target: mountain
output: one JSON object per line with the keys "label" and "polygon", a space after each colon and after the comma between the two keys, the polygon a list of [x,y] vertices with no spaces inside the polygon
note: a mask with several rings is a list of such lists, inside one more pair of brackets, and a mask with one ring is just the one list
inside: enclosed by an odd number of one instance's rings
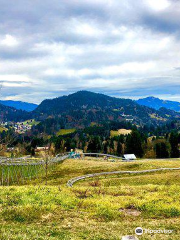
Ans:
{"label": "mountain", "polygon": [[152,97],[148,97],[146,98],[140,99],[136,101],[138,104],[149,107],[153,108],[157,110],[159,110],[161,107],[172,110],[179,112],[180,112],[180,102],[164,100],[158,98]]}
{"label": "mountain", "polygon": [[7,101],[0,100],[0,104],[7,106],[12,107],[19,110],[23,110],[29,112],[33,111],[34,110],[35,110],[38,105],[31,103],[24,102],[18,101],[7,100]]}
{"label": "mountain", "polygon": [[0,104],[0,122],[12,121],[16,122],[18,121],[22,121],[26,120],[30,118],[31,114],[25,111],[15,109],[15,108],[7,106]]}
{"label": "mountain", "polygon": [[171,120],[177,119],[180,117],[180,113],[170,110],[164,108],[157,110],[144,106],[140,105],[134,101],[129,99],[124,99],[111,97],[103,94],[95,93],[87,91],[80,91],[69,95],[49,100],[44,100],[33,112],[34,116],[40,120],[52,118],[59,118],[63,121],[65,126],[72,127],[78,127],[82,128],[91,124],[112,121],[122,121],[124,120],[129,121],[138,125],[151,124],[157,125],[165,122]]}

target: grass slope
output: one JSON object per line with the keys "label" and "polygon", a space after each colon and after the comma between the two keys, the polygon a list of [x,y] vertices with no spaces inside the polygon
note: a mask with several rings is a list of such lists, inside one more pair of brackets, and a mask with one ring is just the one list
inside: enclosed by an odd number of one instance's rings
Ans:
{"label": "grass slope", "polygon": [[175,232],[171,235],[159,234],[151,235],[145,234],[138,239],[150,239],[179,240],[180,232],[180,204],[179,200],[180,196],[180,171],[137,175],[133,176],[128,175],[97,178],[79,182],[72,188],[66,188],[66,182],[71,178],[90,173],[119,170],[137,170],[150,169],[162,167],[180,167],[180,161],[159,161],[155,160],[149,161],[141,161],[132,163],[112,162],[107,162],[90,159],[91,160],[67,160],[56,166],[55,170],[48,175],[47,185],[42,185],[42,179],[35,180],[24,186],[20,186],[0,187],[0,222],[1,226],[0,233],[0,239],[7,240],[36,240],[53,240],[58,239],[71,240],[87,239],[96,240],[118,240],[124,235],[134,235],[135,228],[139,226],[149,229],[171,229]]}
{"label": "grass slope", "polygon": [[116,131],[115,130],[111,130],[110,132],[110,136],[113,137],[121,135],[126,135],[131,134],[132,130],[122,129],[120,129]]}
{"label": "grass slope", "polygon": [[23,124],[24,125],[28,124],[32,126],[35,126],[39,124],[41,122],[34,120],[36,119],[29,119],[31,120],[24,121]]}
{"label": "grass slope", "polygon": [[3,131],[7,131],[8,129],[4,127],[0,126],[0,130],[1,134]]}
{"label": "grass slope", "polygon": [[77,130],[75,129],[61,129],[57,132],[57,136],[67,135],[75,132]]}

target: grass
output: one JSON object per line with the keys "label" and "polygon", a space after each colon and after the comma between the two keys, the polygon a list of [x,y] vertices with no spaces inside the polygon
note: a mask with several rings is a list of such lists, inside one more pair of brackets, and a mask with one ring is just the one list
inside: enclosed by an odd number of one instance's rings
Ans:
{"label": "grass", "polygon": [[164,234],[144,235],[139,237],[139,239],[151,240],[149,239],[179,240],[180,232],[180,204],[179,200],[180,196],[180,171],[168,172],[160,172],[151,174],[114,176],[104,177],[91,179],[79,182],[72,188],[66,188],[66,182],[73,177],[95,172],[122,170],[139,170],[163,167],[180,167],[180,161],[155,160],[149,161],[139,161],[127,163],[119,162],[109,162],[93,160],[88,158],[90,160],[67,160],[62,163],[57,165],[53,172],[49,172],[48,177],[47,185],[43,185],[38,179],[32,181],[23,186],[0,187],[0,222],[1,226],[0,233],[0,239],[7,240],[26,240],[45,239],[56,240],[54,239],[75,240],[83,239],[96,240],[119,240],[124,235],[134,235],[135,228],[140,226],[149,229],[171,229],[174,231],[172,235]]}
{"label": "grass", "polygon": [[40,122],[35,120],[36,119],[31,119],[24,121],[23,124],[24,125],[28,124],[32,126],[38,125]]}
{"label": "grass", "polygon": [[22,184],[24,184],[28,179],[32,179],[38,176],[40,177],[41,176],[45,175],[45,167],[42,165],[21,165],[9,166],[3,165],[5,166],[0,166],[0,184],[3,185],[11,185],[15,183]]}
{"label": "grass", "polygon": [[57,132],[57,136],[67,135],[75,132],[77,130],[75,129],[61,129]]}
{"label": "grass", "polygon": [[7,131],[8,129],[4,127],[0,126],[0,132]]}
{"label": "grass", "polygon": [[155,119],[161,121],[166,121],[167,119],[160,117],[157,115],[153,113],[154,114],[149,114],[149,116],[153,119]]}
{"label": "grass", "polygon": [[110,132],[110,136],[113,137],[121,135],[126,135],[131,134],[132,130],[122,129],[118,129],[120,130],[111,130]]}

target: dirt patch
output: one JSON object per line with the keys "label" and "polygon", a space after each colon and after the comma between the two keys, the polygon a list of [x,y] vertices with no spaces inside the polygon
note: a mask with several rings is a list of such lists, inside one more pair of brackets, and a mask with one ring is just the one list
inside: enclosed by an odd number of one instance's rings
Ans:
{"label": "dirt patch", "polygon": [[141,212],[135,209],[120,209],[119,211],[123,213],[125,214],[123,215],[129,216],[133,216],[137,217],[141,215]]}

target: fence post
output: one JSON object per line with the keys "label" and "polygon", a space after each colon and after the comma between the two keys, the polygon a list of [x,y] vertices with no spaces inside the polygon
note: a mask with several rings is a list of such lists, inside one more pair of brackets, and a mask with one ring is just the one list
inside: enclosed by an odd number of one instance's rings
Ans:
{"label": "fence post", "polygon": [[7,185],[9,186],[10,185],[9,176],[9,167],[10,167],[8,162],[8,166],[7,171],[8,169],[7,176]]}
{"label": "fence post", "polygon": [[2,173],[1,184],[3,187],[3,173],[4,167],[2,163],[2,167],[1,171]]}
{"label": "fence post", "polygon": [[47,186],[47,182],[48,172],[48,156],[46,156],[45,161],[45,172],[46,184]]}

